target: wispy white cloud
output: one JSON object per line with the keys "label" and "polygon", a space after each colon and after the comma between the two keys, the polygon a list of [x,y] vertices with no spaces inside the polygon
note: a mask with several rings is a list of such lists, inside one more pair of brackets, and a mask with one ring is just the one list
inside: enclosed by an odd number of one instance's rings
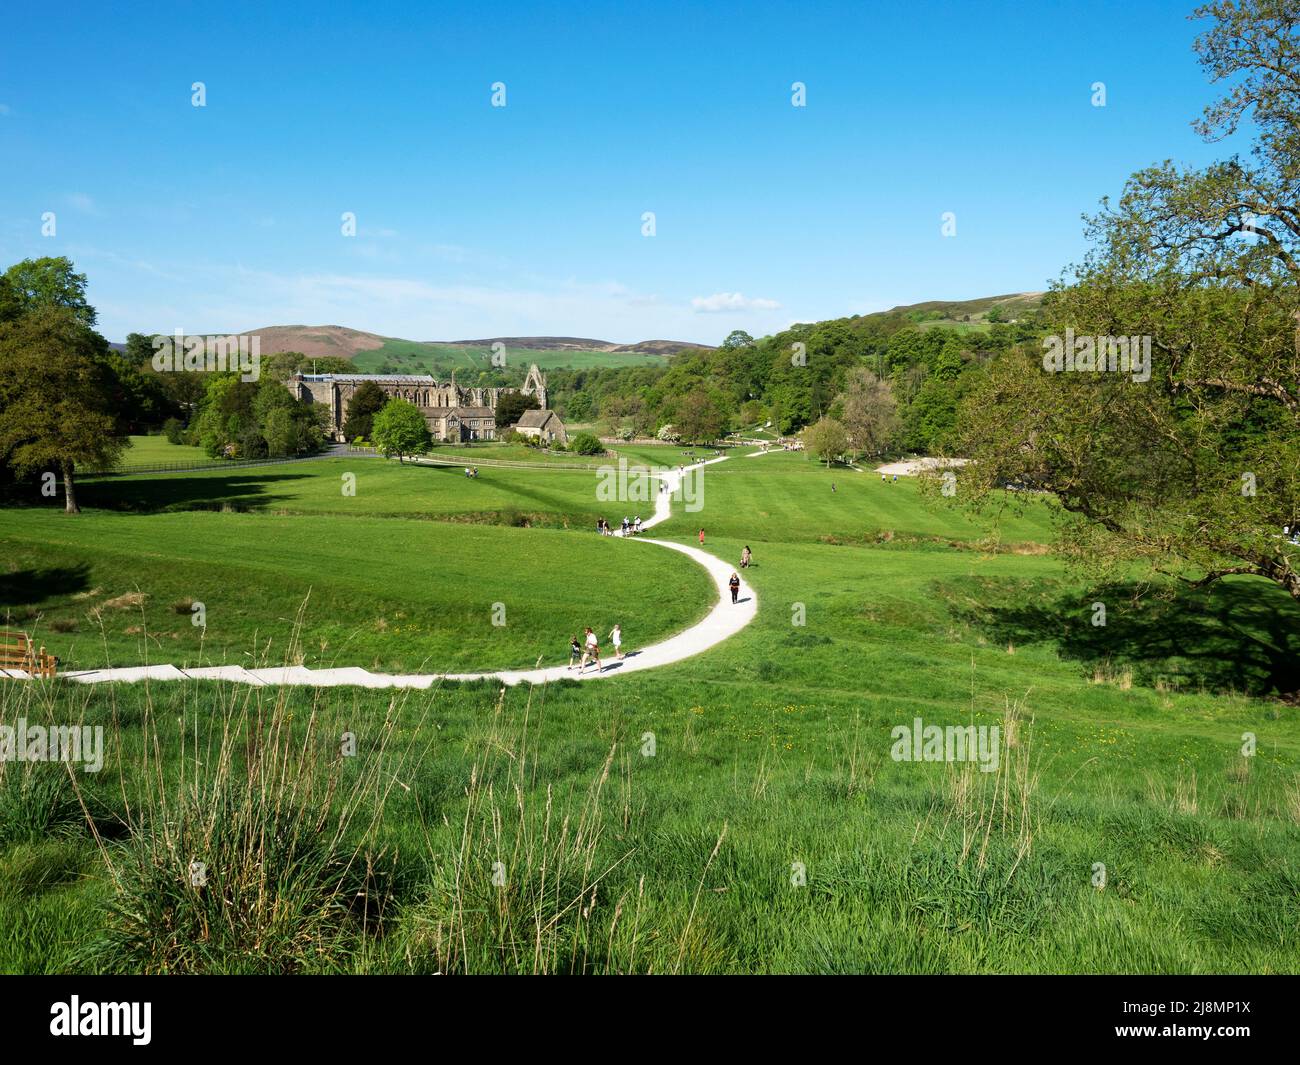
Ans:
{"label": "wispy white cloud", "polygon": [[781,306],[777,301],[764,298],[749,298],[738,292],[721,292],[705,297],[696,297],[691,300],[691,305],[696,313],[715,313],[776,310]]}
{"label": "wispy white cloud", "polygon": [[[619,280],[461,267],[448,278],[436,252],[454,259],[462,250],[473,259],[484,253],[447,245],[422,248],[424,263],[396,263],[370,257],[357,245],[353,267],[316,271],[270,270],[258,265],[206,260],[192,254],[162,263],[88,247],[77,248],[76,257],[103,265],[91,271],[91,299],[100,310],[101,331],[116,341],[133,331],[239,332],[280,324],[339,324],[382,335],[428,341],[504,335],[577,335],[623,343],[659,338],[716,345],[727,332],[716,318],[700,314],[680,295],[635,288]],[[750,301],[743,298],[751,329],[762,325],[775,301]],[[389,242],[371,241],[376,249]]]}
{"label": "wispy white cloud", "polygon": [[93,214],[97,213],[96,206],[92,198],[87,194],[80,192],[74,192],[67,197],[68,203],[77,210],[87,214]]}

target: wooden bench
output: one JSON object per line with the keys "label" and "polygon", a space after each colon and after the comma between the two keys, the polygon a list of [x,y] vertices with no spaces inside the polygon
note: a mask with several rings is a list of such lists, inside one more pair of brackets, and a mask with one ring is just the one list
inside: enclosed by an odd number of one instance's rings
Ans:
{"label": "wooden bench", "polygon": [[22,670],[34,677],[52,678],[56,675],[57,660],[54,656],[47,654],[43,645],[38,651],[27,632],[12,630],[0,630],[0,668]]}

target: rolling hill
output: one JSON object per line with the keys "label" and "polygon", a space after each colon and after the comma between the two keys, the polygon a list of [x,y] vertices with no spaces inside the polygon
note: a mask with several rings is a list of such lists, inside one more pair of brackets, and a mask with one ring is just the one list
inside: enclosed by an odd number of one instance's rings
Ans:
{"label": "rolling hill", "polygon": [[260,336],[262,354],[291,350],[316,358],[333,357],[351,360],[360,372],[447,372],[454,368],[482,368],[490,364],[495,344],[504,344],[507,364],[535,362],[544,369],[555,367],[580,367],[642,365],[664,365],[676,352],[702,346],[671,340],[649,340],[628,344],[576,337],[503,337],[456,341],[414,341],[375,334],[338,325],[280,325],[250,330],[245,334]]}

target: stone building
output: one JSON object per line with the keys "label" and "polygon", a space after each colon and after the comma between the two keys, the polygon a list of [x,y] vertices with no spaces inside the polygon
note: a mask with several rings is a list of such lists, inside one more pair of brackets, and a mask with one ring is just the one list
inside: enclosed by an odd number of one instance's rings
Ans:
{"label": "stone building", "polygon": [[524,435],[540,439],[543,443],[567,443],[567,432],[563,423],[558,414],[551,410],[526,410],[514,428],[518,432]]}
{"label": "stone building", "polygon": [[533,363],[521,389],[462,387],[456,382],[454,371],[449,381],[440,382],[430,375],[331,374],[296,374],[285,383],[299,401],[319,403],[328,409],[327,430],[335,441],[345,441],[343,427],[347,417],[348,404],[358,388],[365,382],[374,382],[389,398],[399,398],[412,403],[422,411],[433,439],[441,441],[489,440],[496,438],[495,409],[502,393],[517,391],[536,397],[540,406],[545,409],[548,399],[545,375]]}

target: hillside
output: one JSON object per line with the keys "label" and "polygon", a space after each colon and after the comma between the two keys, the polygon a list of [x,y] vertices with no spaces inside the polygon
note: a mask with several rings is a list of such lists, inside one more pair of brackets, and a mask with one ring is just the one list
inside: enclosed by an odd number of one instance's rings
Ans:
{"label": "hillside", "polygon": [[369,356],[358,361],[359,368],[372,369],[393,359],[431,367],[472,366],[486,363],[495,344],[504,344],[508,357],[528,358],[544,366],[625,365],[630,359],[640,364],[646,357],[662,359],[684,350],[708,346],[668,340],[649,340],[628,344],[576,337],[503,337],[454,341],[415,341],[383,336],[338,325],[278,325],[249,330],[244,335],[259,335],[263,354],[292,350],[315,358],[332,357],[354,360],[358,356]]}
{"label": "hillside", "polygon": [[266,326],[248,331],[244,335],[261,337],[261,351],[265,354],[281,351],[296,351],[312,357],[330,357],[349,358],[361,352],[382,347],[387,338],[371,333],[336,325],[307,326],[303,325]]}
{"label": "hillside", "polygon": [[566,337],[497,337],[484,339],[455,341],[451,342],[437,341],[425,342],[436,346],[477,347],[490,348],[492,344],[500,343],[511,349],[545,351],[568,351],[653,354],[671,355],[687,349],[711,348],[710,345],[664,340],[649,340],[625,345],[593,339]]}
{"label": "hillside", "polygon": [[1041,307],[1045,292],[1023,292],[959,301],[930,301],[907,305],[901,305],[879,313],[880,317],[897,316],[920,322],[977,323],[987,321],[990,313],[997,308],[1003,321],[1011,321],[1021,315],[1032,313]]}

